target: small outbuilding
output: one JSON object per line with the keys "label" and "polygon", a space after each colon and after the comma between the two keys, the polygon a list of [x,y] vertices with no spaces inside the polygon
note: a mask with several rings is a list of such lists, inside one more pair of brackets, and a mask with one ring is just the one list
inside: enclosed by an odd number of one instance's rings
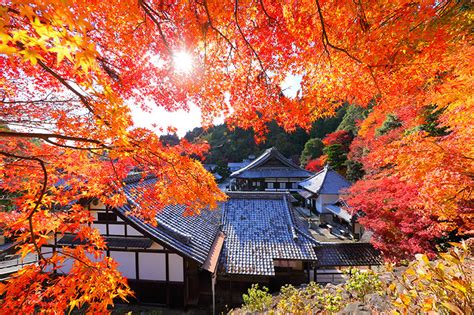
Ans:
{"label": "small outbuilding", "polygon": [[358,214],[352,214],[350,208],[345,201],[340,198],[345,194],[345,190],[351,186],[350,182],[336,171],[332,169],[329,165],[325,165],[325,167],[319,172],[298,184],[301,189],[298,193],[306,200],[306,206],[320,216],[321,222],[330,224],[333,223],[347,226],[351,234],[356,238],[360,238],[363,232],[363,227],[357,222]]}

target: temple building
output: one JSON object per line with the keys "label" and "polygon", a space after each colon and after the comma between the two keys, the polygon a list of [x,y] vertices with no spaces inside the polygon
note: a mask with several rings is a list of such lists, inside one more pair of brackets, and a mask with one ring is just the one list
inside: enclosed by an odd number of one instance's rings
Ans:
{"label": "temple building", "polygon": [[347,203],[340,198],[351,185],[351,183],[341,175],[327,165],[319,172],[298,184],[301,189],[298,193],[306,200],[306,206],[317,213],[320,217],[321,222],[340,224],[347,227],[348,231],[357,239],[363,234],[363,227],[357,221],[359,214],[352,214]]}
{"label": "temple building", "polygon": [[231,181],[230,186],[230,190],[235,191],[298,191],[298,183],[314,174],[300,167],[282,155],[275,147],[268,149],[260,156],[247,165],[234,172],[230,175]]}
{"label": "temple building", "polygon": [[[155,200],[145,200],[149,210],[156,210],[156,226],[147,223],[129,214],[131,209],[138,206],[148,194],[142,193],[156,184],[156,179],[133,176],[127,182],[124,191],[128,201],[125,205],[115,208],[108,207],[98,200],[89,200],[83,203],[92,213],[94,219],[93,226],[98,229],[108,245],[104,254],[118,262],[118,269],[128,280],[130,286],[136,293],[136,302],[184,307],[216,305],[239,305],[243,294],[254,283],[261,283],[276,291],[283,285],[290,283],[296,285],[316,280],[326,281],[318,275],[318,270],[331,269],[353,262],[358,265],[373,265],[380,264],[378,253],[368,244],[347,244],[344,248],[317,241],[308,229],[308,224],[298,214],[289,201],[291,195],[287,192],[228,192],[228,201],[222,202],[216,210],[203,209],[199,215],[183,216],[184,206],[170,205],[162,209]],[[52,251],[63,246],[73,247],[81,243],[74,234],[56,234],[50,244],[42,247],[43,255],[47,257]],[[57,273],[68,273],[74,261],[67,261]],[[363,251],[365,256],[358,257]]]}

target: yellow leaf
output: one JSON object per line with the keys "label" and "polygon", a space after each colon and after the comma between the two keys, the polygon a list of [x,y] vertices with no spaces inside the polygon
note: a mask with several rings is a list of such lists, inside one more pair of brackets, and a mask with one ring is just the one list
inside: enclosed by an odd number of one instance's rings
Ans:
{"label": "yellow leaf", "polygon": [[18,50],[14,47],[12,47],[3,43],[0,43],[0,54],[12,55],[16,53],[17,51]]}
{"label": "yellow leaf", "polygon": [[467,289],[465,285],[459,281],[457,280],[455,280],[451,282],[452,286],[464,293],[467,293]]}
{"label": "yellow leaf", "polygon": [[32,65],[36,65],[38,59],[43,60],[45,59],[39,54],[39,53],[34,50],[28,49],[26,49],[19,52],[22,54],[25,61],[30,61]]}
{"label": "yellow leaf", "polygon": [[400,296],[399,296],[403,303],[403,304],[408,306],[409,305],[410,305],[411,300],[410,296],[406,295],[402,293],[401,292]]}
{"label": "yellow leaf", "polygon": [[431,298],[426,298],[425,300],[424,298],[423,305],[423,309],[425,312],[429,312],[428,311],[432,310],[433,304],[433,299]]}
{"label": "yellow leaf", "polygon": [[448,309],[456,314],[463,314],[463,311],[456,305],[452,303],[448,302],[442,302],[442,305],[446,307]]}
{"label": "yellow leaf", "polygon": [[61,63],[65,56],[69,61],[71,61],[72,63],[73,59],[71,55],[69,47],[61,46],[56,46],[48,50],[51,52],[53,52],[57,53],[57,64]]}

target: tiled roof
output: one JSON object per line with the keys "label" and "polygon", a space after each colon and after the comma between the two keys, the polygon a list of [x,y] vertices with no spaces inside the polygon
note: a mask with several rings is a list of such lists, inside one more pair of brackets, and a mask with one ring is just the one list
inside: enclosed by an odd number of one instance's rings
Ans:
{"label": "tiled roof", "polygon": [[227,166],[231,171],[234,170],[238,170],[250,164],[252,162],[249,160],[241,162],[228,162]]}
{"label": "tiled roof", "polygon": [[[117,209],[123,218],[130,222],[152,239],[202,264],[206,261],[214,241],[219,231],[220,219],[221,214],[219,209],[212,211],[206,210],[202,210],[200,215],[190,216],[182,216],[186,207],[179,205],[174,205],[166,206],[163,210],[158,213],[156,217],[158,224],[156,227],[146,223],[141,220],[132,216],[125,217],[125,213],[131,209],[130,206],[135,205],[137,200],[141,198],[146,198],[141,193],[141,189],[153,184],[157,181],[154,179],[148,179],[141,182],[130,183],[125,187],[125,191],[129,204],[122,206]],[[152,207],[156,202],[153,200],[145,200]]]}
{"label": "tiled roof", "polygon": [[300,186],[306,190],[316,194],[339,194],[342,189],[351,187],[351,183],[348,181],[341,175],[326,165],[324,169],[319,172],[311,177],[299,183]]}
{"label": "tiled roof", "polygon": [[[148,248],[152,246],[153,242],[150,238],[136,237],[123,237],[107,236],[103,236],[106,243],[109,248]],[[73,235],[65,235],[60,239],[58,240],[57,245],[73,245],[86,244],[86,241],[82,241],[75,237],[77,235]]]}
{"label": "tiled roof", "polygon": [[276,168],[264,167],[260,167],[262,168],[257,168],[245,171],[240,174],[233,176],[240,178],[246,178],[250,179],[255,178],[298,178],[305,179],[312,174],[304,170],[300,170],[291,168],[282,168],[274,167]]}
{"label": "tiled roof", "polygon": [[324,207],[335,215],[339,217],[347,222],[351,222],[353,217],[350,213],[340,206],[333,204],[329,204]]}
{"label": "tiled roof", "polygon": [[306,190],[298,190],[298,194],[304,198],[307,199],[315,195],[311,192]]}
{"label": "tiled roof", "polygon": [[321,267],[348,266],[360,266],[379,265],[383,263],[380,253],[369,243],[340,243],[336,244],[324,244],[324,245],[315,247],[316,254],[318,259],[317,264]]}
{"label": "tiled roof", "polygon": [[274,265],[274,260],[316,260],[312,239],[309,233],[304,234],[304,225],[298,222],[287,202],[284,194],[270,193],[229,193],[229,200],[222,205],[223,219],[223,231],[227,234],[221,256],[221,261],[224,272],[230,274],[265,275],[271,276],[275,274]]}
{"label": "tiled roof", "polygon": [[[313,173],[301,168],[288,159],[283,156],[276,148],[273,147],[268,149],[260,156],[246,166],[232,173],[230,176],[237,178],[256,178],[273,177],[288,178],[290,177],[303,178],[311,176]],[[273,158],[279,161],[284,165],[281,167],[269,167],[265,166],[265,163]]]}

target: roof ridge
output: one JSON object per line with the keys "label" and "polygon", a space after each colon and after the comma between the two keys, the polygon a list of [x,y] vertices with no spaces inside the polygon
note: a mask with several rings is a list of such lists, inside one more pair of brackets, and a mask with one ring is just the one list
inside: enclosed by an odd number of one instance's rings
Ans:
{"label": "roof ridge", "polygon": [[273,156],[279,160],[288,167],[294,168],[298,170],[304,171],[310,174],[313,173],[297,165],[292,161],[284,156],[276,147],[272,147],[265,150],[260,156],[255,159],[250,163],[244,167],[234,172],[230,175],[231,177],[237,175],[241,174],[243,172],[259,166],[268,160]]}
{"label": "roof ridge", "polygon": [[296,232],[296,226],[292,216],[291,209],[289,205],[289,203],[286,197],[286,195],[284,195],[283,198],[286,210],[288,210],[284,212],[287,214],[287,218],[289,222],[289,228],[292,235],[293,239],[294,240],[298,239],[298,236]]}
{"label": "roof ridge", "polygon": [[188,234],[189,233],[184,233],[175,229],[166,223],[163,222],[157,218],[154,219],[158,222],[157,227],[160,228],[166,232],[164,233],[170,234],[168,235],[172,236],[186,244],[190,244],[192,240],[192,235]]}

